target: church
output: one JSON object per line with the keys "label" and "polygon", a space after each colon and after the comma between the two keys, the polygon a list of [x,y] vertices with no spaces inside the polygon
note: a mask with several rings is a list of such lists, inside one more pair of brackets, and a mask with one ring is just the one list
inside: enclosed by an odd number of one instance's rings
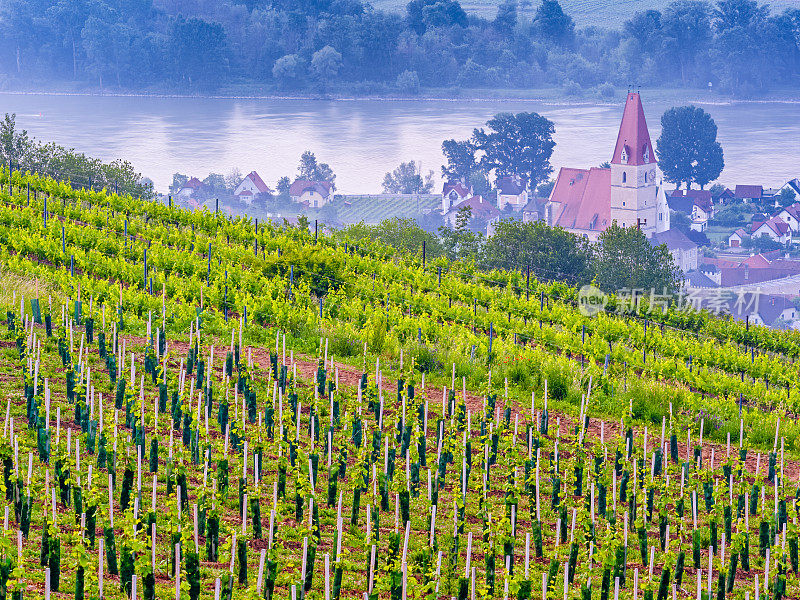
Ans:
{"label": "church", "polygon": [[609,168],[592,167],[588,169],[561,167],[554,186],[545,206],[544,215],[546,223],[551,226],[559,226],[574,234],[583,236],[593,242],[598,240],[600,234],[614,222],[623,227],[639,227],[649,239],[670,229],[669,209],[663,187],[657,183],[656,161],[639,93],[628,93],[617,140]]}

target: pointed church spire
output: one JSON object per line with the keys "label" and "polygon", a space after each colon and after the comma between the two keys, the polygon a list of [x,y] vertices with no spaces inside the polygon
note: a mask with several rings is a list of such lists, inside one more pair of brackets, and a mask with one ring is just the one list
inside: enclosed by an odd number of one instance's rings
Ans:
{"label": "pointed church spire", "polygon": [[656,162],[645,118],[639,92],[628,92],[627,99],[611,164],[643,165]]}

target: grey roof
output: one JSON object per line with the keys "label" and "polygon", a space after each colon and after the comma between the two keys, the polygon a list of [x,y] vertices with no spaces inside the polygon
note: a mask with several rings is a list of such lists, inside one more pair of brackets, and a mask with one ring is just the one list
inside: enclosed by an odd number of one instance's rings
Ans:
{"label": "grey roof", "polygon": [[695,249],[699,246],[693,242],[684,234],[680,231],[676,229],[670,229],[666,231],[654,234],[650,239],[650,243],[655,246],[665,244],[670,251],[677,249],[688,250]]}

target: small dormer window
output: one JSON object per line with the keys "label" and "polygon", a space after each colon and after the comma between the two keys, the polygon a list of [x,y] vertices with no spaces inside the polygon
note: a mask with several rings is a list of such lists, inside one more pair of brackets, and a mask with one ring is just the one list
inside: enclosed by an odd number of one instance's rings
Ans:
{"label": "small dormer window", "polygon": [[643,147],[643,159],[644,163],[649,163],[650,160],[649,147],[646,143]]}
{"label": "small dormer window", "polygon": [[625,145],[622,150],[620,159],[622,164],[627,164],[628,162],[629,156],[628,149],[627,145]]}

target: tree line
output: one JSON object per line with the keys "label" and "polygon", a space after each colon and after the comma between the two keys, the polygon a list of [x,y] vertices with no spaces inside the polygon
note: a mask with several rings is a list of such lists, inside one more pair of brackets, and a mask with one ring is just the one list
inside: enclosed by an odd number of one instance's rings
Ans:
{"label": "tree line", "polygon": [[485,269],[515,270],[531,274],[540,280],[561,281],[577,287],[592,283],[609,294],[623,289],[675,293],[679,288],[683,277],[666,245],[653,246],[638,228],[624,228],[614,223],[600,235],[598,242],[594,244],[559,227],[550,227],[540,221],[525,223],[518,220],[504,219],[497,224],[493,236],[487,238],[470,230],[468,223],[470,219],[469,210],[465,209],[458,215],[456,228],[441,227],[436,234],[425,230],[412,219],[397,218],[386,220],[377,225],[355,224],[332,232],[333,236],[343,241],[378,240],[406,254],[422,254],[424,245],[427,259],[432,261],[440,257]]}
{"label": "tree line", "polygon": [[8,79],[29,87],[43,78],[105,88],[194,92],[248,86],[254,91],[324,94],[338,90],[349,94],[418,93],[425,88],[448,88],[454,93],[464,88],[519,89],[560,86],[565,94],[590,94],[613,97],[615,86],[679,86],[716,89],[748,97],[779,88],[791,89],[791,80],[800,74],[800,9],[793,8],[777,14],[756,0],[674,0],[662,10],[638,11],[617,30],[577,26],[556,0],[542,0],[537,4],[503,0],[493,20],[467,13],[457,0],[413,0],[396,12],[377,10],[362,0],[222,0],[215,2],[132,0],[6,0],[0,9],[4,35],[0,41],[0,70]]}

